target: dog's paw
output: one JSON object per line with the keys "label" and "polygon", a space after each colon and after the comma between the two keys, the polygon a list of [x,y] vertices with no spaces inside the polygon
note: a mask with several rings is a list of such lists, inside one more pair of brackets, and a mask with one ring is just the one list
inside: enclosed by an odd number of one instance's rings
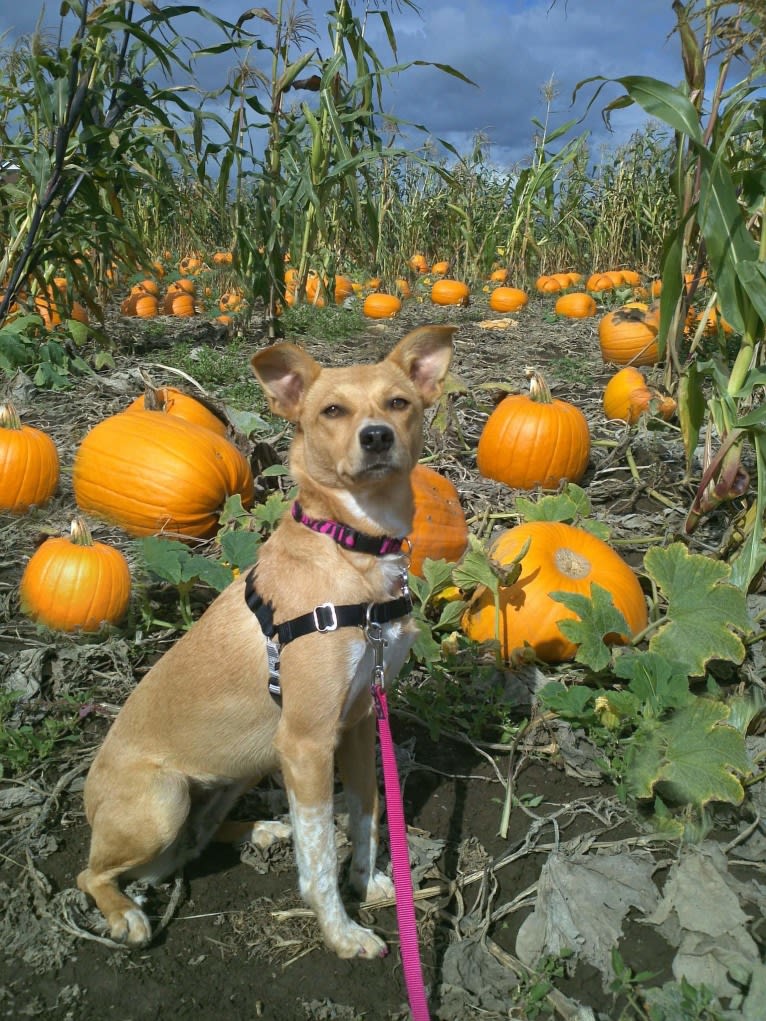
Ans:
{"label": "dog's paw", "polygon": [[388,948],[385,942],[372,931],[349,920],[338,934],[325,932],[325,940],[329,948],[342,958],[360,958],[369,959],[382,958],[388,954]]}
{"label": "dog's paw", "polygon": [[112,939],[129,947],[139,947],[144,946],[150,942],[152,932],[150,923],[144,912],[137,907],[123,911],[113,912],[108,919]]}
{"label": "dog's paw", "polygon": [[251,832],[245,839],[261,849],[266,849],[278,841],[289,839],[292,835],[292,827],[287,824],[276,821],[262,821],[253,823]]}
{"label": "dog's paw", "polygon": [[395,894],[393,882],[385,873],[377,870],[370,876],[359,873],[355,875],[352,868],[350,879],[352,886],[363,902],[369,902],[393,898]]}

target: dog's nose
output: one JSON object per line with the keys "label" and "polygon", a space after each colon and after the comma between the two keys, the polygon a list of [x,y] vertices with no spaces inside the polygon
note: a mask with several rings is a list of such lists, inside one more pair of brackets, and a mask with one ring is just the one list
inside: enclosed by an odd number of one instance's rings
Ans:
{"label": "dog's nose", "polygon": [[361,429],[359,435],[360,444],[364,451],[374,453],[380,453],[389,450],[392,446],[394,442],[394,432],[390,427],[384,424],[371,424]]}

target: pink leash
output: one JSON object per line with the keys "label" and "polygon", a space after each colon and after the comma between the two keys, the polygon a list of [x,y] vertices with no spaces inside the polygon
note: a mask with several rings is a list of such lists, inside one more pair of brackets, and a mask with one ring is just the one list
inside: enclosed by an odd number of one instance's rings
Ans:
{"label": "pink leash", "polygon": [[384,781],[389,835],[401,952],[405,982],[413,1021],[430,1021],[419,951],[411,875],[402,797],[389,721],[386,694],[378,676],[371,686],[376,708]]}

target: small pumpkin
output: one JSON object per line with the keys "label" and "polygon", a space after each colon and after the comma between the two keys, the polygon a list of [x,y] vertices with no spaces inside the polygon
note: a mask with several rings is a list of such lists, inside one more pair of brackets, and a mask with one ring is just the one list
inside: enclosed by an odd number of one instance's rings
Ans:
{"label": "small pumpkin", "polygon": [[204,404],[192,396],[172,387],[155,387],[147,382],[145,393],[135,399],[127,408],[126,412],[145,411],[152,411],[175,416],[185,421],[194,423],[209,429],[220,436],[227,436],[227,424]]}
{"label": "small pumpkin", "polygon": [[450,562],[457,562],[465,551],[468,541],[468,528],[457,490],[450,480],[425,465],[417,464],[410,475],[415,505],[413,527],[408,537],[410,545],[410,572],[421,577],[425,559],[443,559]]}
{"label": "small pumpkin", "polygon": [[489,300],[489,307],[493,310],[499,312],[508,312],[515,311],[527,305],[529,300],[526,292],[517,288],[503,286],[494,289],[491,294]]}
{"label": "small pumpkin", "polygon": [[431,291],[431,299],[433,303],[442,306],[451,306],[455,305],[468,306],[470,299],[470,290],[467,284],[461,281],[444,278],[433,283]]}
{"label": "small pumpkin", "polygon": [[400,277],[395,279],[395,287],[402,299],[411,297],[411,290],[410,285],[406,278]]}
{"label": "small pumpkin", "polygon": [[648,387],[643,375],[637,367],[629,366],[620,370],[610,379],[605,388],[603,396],[603,409],[608,420],[622,420],[633,425],[642,415],[651,411],[654,405],[659,416],[665,420],[670,420],[676,409],[676,402],[670,397]]}
{"label": "small pumpkin", "polygon": [[448,260],[441,260],[433,263],[431,269],[431,274],[439,276],[445,276],[449,272],[450,264]]}
{"label": "small pumpkin", "polygon": [[219,512],[227,498],[238,493],[244,505],[249,506],[253,499],[253,477],[247,460],[232,443],[203,426],[183,420],[173,415],[141,410],[112,416],[97,424],[84,438],[75,454],[72,476],[75,498],[81,510],[121,527],[131,535],[142,536],[165,531],[193,537],[208,538],[217,528]]}
{"label": "small pumpkin", "polygon": [[130,571],[125,557],[115,548],[100,542],[94,542],[85,522],[79,517],[72,521],[69,537],[53,537],[46,540],[34,553],[23,572],[19,592],[22,611],[36,621],[56,630],[95,632],[104,624],[119,624],[127,611],[131,589]]}
{"label": "small pumpkin", "polygon": [[585,530],[560,522],[532,521],[503,532],[490,551],[491,557],[509,567],[529,543],[521,563],[521,572],[515,583],[500,588],[499,615],[499,633],[496,632],[495,602],[491,592],[483,586],[478,587],[463,617],[463,630],[474,641],[499,640],[504,658],[508,659],[526,644],[530,645],[538,658],[546,662],[562,662],[574,657],[578,647],[559,630],[558,621],[578,618],[577,614],[552,598],[550,593],[559,591],[591,597],[591,584],[596,583],[611,594],[615,606],[624,615],[629,635],[607,635],[608,642],[619,643],[645,629],[648,618],[646,601],[637,578],[630,566],[607,544]]}
{"label": "small pumpkin", "polygon": [[429,264],[425,257],[422,253],[415,253],[410,257],[408,264],[411,270],[421,275],[427,274],[429,271]]}
{"label": "small pumpkin", "polygon": [[233,255],[231,251],[216,251],[213,256],[213,263],[216,265],[232,265],[233,261]]}
{"label": "small pumpkin", "polygon": [[510,395],[502,400],[489,417],[482,431],[477,448],[477,466],[481,475],[520,489],[557,489],[563,480],[577,482],[585,475],[590,453],[590,431],[584,414],[572,404],[553,398],[542,376],[533,370],[526,371],[530,384],[529,394]]}
{"label": "small pumpkin", "polygon": [[178,265],[179,272],[184,275],[196,275],[203,267],[202,261],[199,257],[193,256],[188,256],[182,259],[181,259]]}
{"label": "small pumpkin", "polygon": [[615,284],[613,279],[608,273],[594,273],[588,279],[586,283],[586,290],[594,292],[600,292],[614,289]]}
{"label": "small pumpkin", "polygon": [[563,289],[568,285],[552,275],[545,274],[538,277],[535,284],[536,290],[540,293],[557,293]]}
{"label": "small pumpkin", "polygon": [[173,315],[179,317],[190,317],[195,315],[195,300],[192,294],[176,291],[169,291],[166,295],[163,302],[163,314],[168,315]]}
{"label": "small pumpkin", "polygon": [[585,292],[571,292],[558,298],[554,307],[557,314],[572,318],[582,318],[591,317],[596,314],[597,307],[594,298]]}
{"label": "small pumpkin", "polygon": [[33,506],[42,506],[50,500],[58,485],[60,470],[57,449],[51,437],[43,431],[22,423],[15,408],[11,403],[0,405],[0,511],[23,514]]}
{"label": "small pumpkin", "polygon": [[367,295],[363,304],[363,314],[372,318],[391,318],[397,315],[401,309],[401,301],[397,296],[381,292],[374,292]]}
{"label": "small pumpkin", "polygon": [[659,360],[658,333],[658,313],[644,304],[636,302],[606,314],[599,323],[599,340],[602,356],[605,362],[610,362],[620,365],[653,365]]}
{"label": "small pumpkin", "polygon": [[620,272],[622,273],[623,281],[626,285],[633,287],[640,285],[641,281],[640,275],[636,270],[624,269]]}
{"label": "small pumpkin", "polygon": [[334,298],[335,304],[341,304],[347,299],[354,295],[353,281],[347,276],[339,274],[335,278]]}
{"label": "small pumpkin", "polygon": [[498,268],[491,271],[489,278],[490,282],[504,284],[508,278],[508,270],[505,268]]}

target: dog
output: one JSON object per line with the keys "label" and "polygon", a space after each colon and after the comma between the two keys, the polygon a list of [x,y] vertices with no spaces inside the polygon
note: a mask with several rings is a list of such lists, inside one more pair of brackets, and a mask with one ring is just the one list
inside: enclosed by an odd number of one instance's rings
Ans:
{"label": "dog", "polygon": [[[263,847],[292,834],[302,897],[315,911],[327,947],[343,958],[384,956],[387,946],[377,935],[349,918],[340,897],[333,817],[335,764],[344,787],[352,846],[349,879],[362,901],[392,896],[392,881],[376,867],[378,844],[378,794],[375,761],[375,716],[371,683],[376,664],[373,641],[383,639],[385,682],[398,674],[416,634],[407,585],[406,537],[412,526],[413,502],[410,474],[422,450],[424,410],[440,397],[452,354],[452,326],[424,326],[408,334],[378,364],[323,368],[300,347],[283,342],[256,352],[250,363],[273,412],[295,424],[289,462],[299,496],[260,550],[257,564],[222,592],[187,633],[147,672],[117,715],[89,770],[84,791],[86,817],[92,830],[88,865],[76,881],[105,917],[113,939],[134,948],[147,945],[153,932],[145,913],[120,886],[127,880],[162,881],[199,853],[211,839],[252,841]],[[267,774],[281,769],[289,805],[291,827],[275,822],[238,823],[225,819],[238,798]]]}

